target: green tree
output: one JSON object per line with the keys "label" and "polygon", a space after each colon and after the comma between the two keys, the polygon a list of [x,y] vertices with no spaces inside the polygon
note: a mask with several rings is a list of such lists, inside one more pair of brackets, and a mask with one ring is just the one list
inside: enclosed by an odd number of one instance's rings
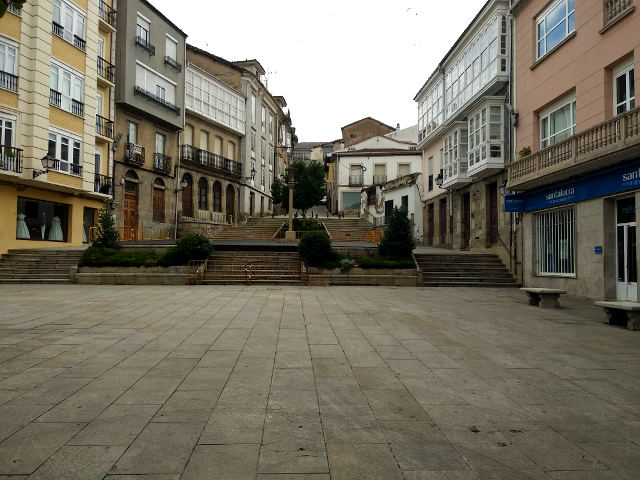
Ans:
{"label": "green tree", "polygon": [[120,235],[116,228],[111,202],[112,201],[108,200],[98,214],[97,236],[92,245],[97,248],[107,248],[120,249]]}
{"label": "green tree", "polygon": [[22,9],[23,6],[26,1],[27,0],[0,0],[0,17],[4,16],[9,5],[13,6],[17,9]]}
{"label": "green tree", "polygon": [[[293,199],[293,206],[304,218],[308,209],[318,204],[326,194],[326,188],[324,167],[322,163],[316,161],[308,162],[301,160],[295,160],[292,164],[295,181]],[[276,179],[272,185],[272,194],[274,204],[281,205],[286,211],[288,208],[288,194],[289,196],[288,181],[285,179]]]}
{"label": "green tree", "polygon": [[385,229],[384,234],[379,244],[379,252],[381,256],[399,259],[409,257],[415,247],[415,242],[413,238],[411,223],[407,215],[407,208],[402,208],[394,207],[388,223]]}
{"label": "green tree", "polygon": [[288,211],[288,185],[286,179],[280,178],[276,178],[273,182],[271,186],[271,192],[274,205],[281,205],[285,211]]}

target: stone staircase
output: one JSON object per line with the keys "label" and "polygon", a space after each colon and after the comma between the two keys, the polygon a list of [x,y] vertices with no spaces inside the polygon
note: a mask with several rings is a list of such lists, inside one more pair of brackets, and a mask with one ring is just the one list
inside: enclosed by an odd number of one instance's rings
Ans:
{"label": "stone staircase", "polygon": [[227,226],[213,236],[214,240],[271,240],[276,233],[286,220],[282,218],[261,217],[251,218],[245,225],[237,226]]}
{"label": "stone staircase", "polygon": [[71,283],[70,269],[78,264],[80,257],[83,253],[83,249],[72,249],[53,248],[49,249],[12,249],[0,257],[0,283]]}
{"label": "stone staircase", "polygon": [[331,236],[332,242],[347,242],[351,241],[366,242],[366,233],[374,229],[373,225],[367,221],[361,218],[328,218],[326,219],[320,219],[325,225]]}
{"label": "stone staircase", "polygon": [[205,284],[259,284],[302,285],[308,283],[307,271],[297,253],[264,251],[257,252],[245,251],[226,252],[216,252],[209,258],[203,271],[198,274],[197,282]]}
{"label": "stone staircase", "polygon": [[456,253],[426,254],[415,254],[416,260],[422,272],[422,281],[418,281],[418,286],[439,287],[517,287],[518,285],[498,256],[490,254]]}

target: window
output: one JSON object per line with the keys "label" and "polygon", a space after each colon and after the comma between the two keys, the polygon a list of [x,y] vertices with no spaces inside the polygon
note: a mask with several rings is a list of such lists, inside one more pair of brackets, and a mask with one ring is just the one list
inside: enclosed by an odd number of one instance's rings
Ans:
{"label": "window", "polygon": [[[75,7],[70,3],[60,0],[53,0],[53,23],[62,28],[56,30],[54,24],[54,31],[61,33],[62,38],[71,43],[83,49],[85,34],[85,16],[83,12]],[[79,43],[76,38],[80,40]]]}
{"label": "window", "polygon": [[265,164],[266,150],[266,143],[264,138],[261,138],[261,156],[260,154],[261,159],[261,163],[264,167]]}
{"label": "window", "polygon": [[176,84],[168,79],[150,69],[144,65],[136,61],[136,86],[155,95],[162,100],[170,104],[175,105],[176,93]]}
{"label": "window", "polygon": [[261,121],[262,133],[266,133],[266,109],[263,107],[262,106],[261,113]]}
{"label": "window", "polygon": [[544,148],[563,140],[575,134],[576,120],[576,103],[575,98],[561,102],[540,113],[540,148]]}
{"label": "window", "polygon": [[166,137],[165,135],[160,133],[156,133],[155,138],[155,153],[161,154],[164,155],[165,153],[165,147]]}
{"label": "window", "polygon": [[0,38],[0,88],[7,89],[13,91],[17,91],[17,59],[18,45]]}
{"label": "window", "polygon": [[136,37],[140,38],[144,44],[150,44],[150,21],[138,13],[137,16]]}
{"label": "window", "polygon": [[218,212],[222,212],[222,188],[220,182],[215,181],[213,185],[213,211]]}
{"label": "window", "polygon": [[15,117],[10,117],[2,115],[0,118],[0,143],[5,146],[14,146]]}
{"label": "window", "polygon": [[408,212],[408,203],[409,205],[408,199],[408,195],[405,195],[401,197],[401,208],[403,208],[407,210]]}
{"label": "window", "polygon": [[386,182],[387,181],[386,174],[386,164],[375,164],[374,167],[374,184],[381,184]]}
{"label": "window", "polygon": [[484,162],[489,158],[494,159],[503,159],[503,109],[502,105],[485,105],[481,109],[470,115],[468,122],[468,166],[471,167],[477,164]]}
{"label": "window", "polygon": [[257,123],[256,98],[256,97],[254,93],[252,93],[251,96],[251,114],[253,121],[254,124]]}
{"label": "window", "polygon": [[200,133],[200,149],[203,150],[208,151],[209,148],[208,145],[209,136],[207,131],[201,130]]}
{"label": "window", "polygon": [[127,143],[136,144],[137,144],[137,138],[138,126],[135,122],[127,121]]}
{"label": "window", "polygon": [[254,159],[255,159],[256,153],[255,155],[256,145],[256,132],[253,128],[251,131],[251,158]]}
{"label": "window", "polygon": [[17,204],[18,220],[17,225],[16,238],[22,240],[54,241],[63,242],[67,241],[67,229],[68,223],[69,205],[50,202],[28,198],[18,197]]}
{"label": "window", "polygon": [[51,64],[50,88],[52,91],[50,97],[50,103],[55,106],[72,113],[83,116],[83,84],[84,78],[81,74],[60,63],[56,62]]}
{"label": "window", "polygon": [[227,145],[227,158],[231,160],[234,160],[235,158],[235,145],[234,143],[229,141]]}
{"label": "window", "polygon": [[166,56],[174,60],[177,60],[177,41],[168,35],[166,37]]}
{"label": "window", "polygon": [[398,177],[402,177],[403,176],[408,175],[411,173],[410,170],[410,164],[398,164]]}
{"label": "window", "polygon": [[207,210],[208,198],[208,184],[207,180],[203,177],[201,177],[198,182],[198,208],[201,210]]}
{"label": "window", "polygon": [[273,143],[274,135],[273,116],[269,112],[268,119],[269,139],[270,142]]}
{"label": "window", "polygon": [[635,108],[635,96],[634,73],[634,65],[632,61],[619,67],[613,71],[614,105],[614,111],[616,115],[620,114],[631,109]]}
{"label": "window", "polygon": [[467,151],[468,129],[461,127],[454,130],[446,136],[443,145],[442,156],[443,176],[443,180],[446,181],[450,178],[455,177],[459,174],[463,174],[467,172]]}
{"label": "window", "polygon": [[560,0],[551,4],[536,20],[537,36],[537,58],[541,58],[575,30],[575,15],[574,0]]}
{"label": "window", "polygon": [[53,130],[49,132],[48,150],[48,154],[57,160],[54,170],[70,173],[76,175],[82,175],[81,138],[62,131]]}
{"label": "window", "polygon": [[537,213],[535,217],[536,233],[536,249],[537,271],[539,275],[550,275],[571,276],[575,275],[575,206],[566,207]]}

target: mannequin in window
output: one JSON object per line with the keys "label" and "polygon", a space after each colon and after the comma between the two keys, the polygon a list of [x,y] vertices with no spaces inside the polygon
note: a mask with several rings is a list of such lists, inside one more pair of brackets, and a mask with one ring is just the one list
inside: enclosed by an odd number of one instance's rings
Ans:
{"label": "mannequin in window", "polygon": [[21,239],[30,239],[30,234],[27,226],[25,220],[26,217],[24,213],[19,213],[17,216],[17,223],[16,238]]}
{"label": "mannequin in window", "polygon": [[41,239],[44,240],[45,238],[45,234],[47,223],[47,216],[45,212],[42,212],[40,216],[41,234]]}
{"label": "mannequin in window", "polygon": [[63,235],[61,225],[61,221],[58,216],[54,216],[52,220],[52,224],[49,233],[48,240],[53,241],[63,241]]}

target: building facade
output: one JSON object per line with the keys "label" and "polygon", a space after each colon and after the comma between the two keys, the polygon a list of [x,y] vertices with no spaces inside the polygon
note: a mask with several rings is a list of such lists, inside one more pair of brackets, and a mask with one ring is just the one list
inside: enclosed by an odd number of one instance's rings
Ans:
{"label": "building facade", "polygon": [[513,4],[515,50],[514,83],[518,124],[515,130],[514,149],[517,157],[509,166],[507,209],[518,213],[520,256],[524,271],[522,280],[525,285],[566,289],[569,294],[596,299],[638,300],[638,257],[636,207],[640,199],[640,112],[635,103],[635,86],[639,79],[635,63],[640,56],[640,15],[633,0],[574,2],[570,0],[520,0]]}
{"label": "building facade", "polygon": [[509,257],[510,216],[502,212],[500,188],[506,181],[505,165],[508,160],[511,116],[509,81],[510,67],[510,28],[508,2],[492,0],[486,3],[413,99],[418,103],[418,148],[422,151],[426,183],[424,217],[425,231],[425,244],[458,249],[490,249],[505,258]]}
{"label": "building facade", "polygon": [[2,58],[0,77],[0,118],[2,140],[0,163],[0,254],[11,248],[23,248],[79,246],[87,242],[98,211],[111,194],[112,184],[110,170],[112,164],[111,147],[113,140],[113,91],[114,83],[112,57],[115,34],[116,12],[110,1],[64,0],[25,2],[22,11],[10,6],[0,21],[0,54]]}
{"label": "building facade", "polygon": [[184,128],[185,54],[185,34],[146,0],[129,0],[122,3],[118,14],[115,71],[115,94],[116,112],[114,158],[114,201],[116,216],[123,240],[175,238],[177,218],[176,200],[181,185],[175,180],[179,149],[179,132]]}

